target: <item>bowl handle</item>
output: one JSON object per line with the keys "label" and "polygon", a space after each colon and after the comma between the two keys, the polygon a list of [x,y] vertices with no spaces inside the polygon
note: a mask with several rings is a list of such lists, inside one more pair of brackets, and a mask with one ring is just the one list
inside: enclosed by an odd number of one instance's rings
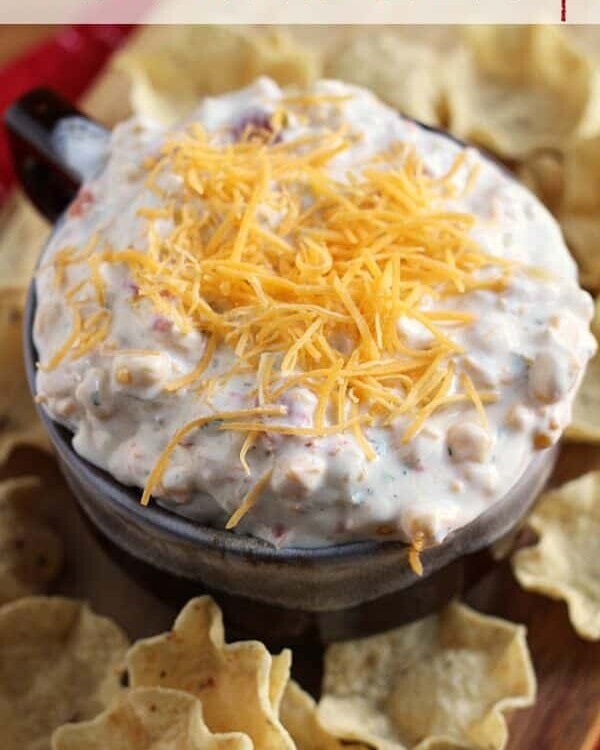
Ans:
{"label": "bowl handle", "polygon": [[108,131],[80,112],[64,99],[50,89],[38,88],[27,93],[12,104],[5,112],[4,119],[16,174],[24,191],[35,206],[49,221],[54,222],[63,212],[74,198],[86,175],[68,155],[68,149],[60,146],[60,140],[56,138],[60,124],[69,121],[86,124],[103,135],[106,143]]}

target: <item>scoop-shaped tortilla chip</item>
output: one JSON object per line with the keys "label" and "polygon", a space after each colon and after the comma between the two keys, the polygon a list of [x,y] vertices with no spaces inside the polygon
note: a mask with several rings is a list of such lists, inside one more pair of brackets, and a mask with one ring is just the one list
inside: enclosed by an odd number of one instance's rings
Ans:
{"label": "scoop-shaped tortilla chip", "polygon": [[588,365],[584,378],[573,405],[572,420],[565,432],[565,438],[577,442],[600,443],[600,356],[596,355]]}
{"label": "scoop-shaped tortilla chip", "polygon": [[247,750],[252,750],[252,743],[247,736],[240,734],[212,734],[204,723],[200,701],[187,693],[163,688],[140,688],[130,691],[117,703],[91,721],[63,726],[55,732],[52,741],[52,750],[176,750]]}
{"label": "scoop-shaped tortilla chip", "polygon": [[474,26],[465,31],[465,46],[446,64],[447,82],[446,91],[450,130],[459,137],[470,139],[504,157],[522,157],[536,149],[548,147],[564,148],[567,142],[597,132],[600,121],[598,66],[573,40],[557,27],[546,26]]}
{"label": "scoop-shaped tortilla chip", "polygon": [[32,398],[27,385],[23,361],[22,334],[24,292],[19,289],[4,289],[0,297],[0,461],[4,461],[16,445],[28,445],[48,449],[49,444],[35,410]]}
{"label": "scoop-shaped tortilla chip", "polygon": [[293,742],[279,720],[276,707],[281,691],[279,686],[281,665],[276,667],[277,676],[272,683],[272,658],[263,644],[256,641],[225,644],[221,611],[210,597],[200,597],[189,602],[178,616],[171,632],[137,642],[128,652],[127,660],[132,687],[149,686],[162,686],[186,691],[201,698],[207,726],[214,732],[238,731],[249,735],[256,748],[267,750],[293,750]]}
{"label": "scoop-shaped tortilla chip", "polygon": [[600,472],[591,472],[543,495],[527,522],[540,537],[536,545],[518,550],[512,558],[513,569],[516,577],[523,587],[566,602],[572,624],[581,637],[592,640],[600,639]]}
{"label": "scoop-shaped tortilla chip", "polygon": [[579,278],[582,285],[595,292],[600,291],[600,257],[597,252],[600,247],[600,217],[597,213],[588,215],[581,214],[567,213],[560,211],[557,216],[568,246],[577,263],[579,271]]}
{"label": "scoop-shaped tortilla chip", "polygon": [[564,189],[564,153],[556,149],[540,149],[530,154],[516,166],[516,172],[519,178],[530,190],[536,194],[553,213],[557,212],[563,199]]}
{"label": "scoop-shaped tortilla chip", "polygon": [[343,748],[360,748],[362,745],[341,742],[322,727],[318,720],[316,713],[316,701],[295,682],[291,680],[286,687],[281,706],[281,720],[293,739],[297,750],[343,750]]}
{"label": "scoop-shaped tortilla chip", "polygon": [[[600,443],[600,350],[588,364],[583,380],[580,386],[573,404],[571,422],[565,431],[564,435],[566,439],[575,442]],[[600,297],[597,297],[595,307],[595,314],[590,327],[597,340],[600,335]]]}
{"label": "scoop-shaped tortilla chip", "polygon": [[92,718],[110,704],[121,692],[121,674],[128,641],[123,633],[112,621],[94,614],[82,603],[62,598],[30,597],[0,607],[0,724],[3,750],[49,750],[52,732],[64,723]]}
{"label": "scoop-shaped tortilla chip", "polygon": [[382,750],[429,750],[445,748],[503,748],[507,738],[507,728],[503,714],[504,710],[532,705],[535,695],[535,679],[526,642],[525,628],[497,618],[482,615],[461,604],[452,603],[440,613],[377,636],[333,645],[326,653],[323,695],[316,712],[323,727],[340,739],[357,741]]}
{"label": "scoop-shaped tortilla chip", "polygon": [[282,85],[294,84],[307,85],[319,75],[320,63],[314,52],[297,44],[286,34],[279,32],[253,32],[243,27],[225,26],[168,26],[147,26],[116,60],[116,65],[129,74],[132,84],[131,95],[133,108],[138,114],[170,125],[196,106],[201,96],[220,94],[240,88],[262,75],[270,76]]}
{"label": "scoop-shaped tortilla chip", "polygon": [[0,481],[0,605],[21,597],[44,592],[49,584],[59,573],[63,559],[63,543],[50,524],[42,493],[41,483],[34,477],[23,477],[18,479]]}
{"label": "scoop-shaped tortilla chip", "polygon": [[441,77],[440,72],[441,61],[431,47],[405,41],[390,33],[371,33],[353,38],[332,57],[325,71],[327,77],[339,79],[366,87],[403,114],[432,125],[440,124]]}

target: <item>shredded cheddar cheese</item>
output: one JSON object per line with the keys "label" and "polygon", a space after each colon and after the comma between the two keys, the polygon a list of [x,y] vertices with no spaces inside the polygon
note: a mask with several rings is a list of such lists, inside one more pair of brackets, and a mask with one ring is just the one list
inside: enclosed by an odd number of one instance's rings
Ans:
{"label": "shredded cheddar cheese", "polygon": [[73,322],[71,332],[60,348],[55,352],[49,361],[45,364],[39,364],[41,368],[48,371],[53,369],[64,359],[74,346],[78,343],[82,328],[82,318],[78,306],[70,303]]}
{"label": "shredded cheddar cheese", "polygon": [[[484,404],[494,399],[494,394],[478,394],[468,375],[455,373],[452,358],[462,351],[450,335],[453,326],[469,325],[473,315],[459,310],[432,309],[426,301],[461,295],[475,289],[503,290],[511,270],[510,263],[485,254],[470,235],[475,217],[448,209],[448,200],[457,195],[457,182],[468,190],[476,174],[462,151],[444,176],[430,176],[413,148],[400,144],[344,177],[330,167],[358,138],[344,126],[288,141],[278,138],[286,106],[311,108],[322,102],[310,96],[284,99],[272,119],[270,137],[256,137],[256,131],[248,127],[236,142],[209,133],[198,123],[166,143],[156,158],[149,160],[147,184],[162,200],[159,208],[144,207],[137,213],[146,225],[146,247],[103,248],[94,254],[95,242],[78,254],[70,248],[55,256],[56,282],[63,285],[68,263],[88,263],[96,310],[83,315],[83,302],[75,301],[81,289],[72,289],[73,330],[45,367],[51,369],[67,356],[81,357],[107,338],[110,324],[101,264],[124,264],[136,289],[134,304],[148,303],[182,333],[201,331],[207,342],[196,367],[163,386],[171,392],[196,385],[207,401],[217,381],[202,378],[217,347],[224,345],[234,351],[243,369],[256,374],[258,407],[194,419],[175,433],[151,473],[141,500],[146,505],[159,482],[173,450],[185,435],[212,420],[223,420],[218,429],[247,433],[239,456],[246,473],[252,473],[246,457],[260,432],[320,436],[351,429],[370,461],[378,456],[363,428],[405,417],[408,421],[402,440],[410,441],[433,413],[454,403],[471,402],[486,425]],[[283,415],[276,403],[292,388],[307,388],[317,400],[313,426],[303,427],[272,419]],[[428,346],[416,350],[397,325],[402,317],[419,323],[432,338]],[[230,529],[256,501],[271,474],[264,474],[229,521]],[[180,187],[166,190],[163,177],[177,177]],[[413,568],[418,569],[418,551],[415,546]]]}
{"label": "shredded cheddar cheese", "polygon": [[480,394],[477,391],[470,377],[467,373],[463,372],[460,377],[461,382],[465,391],[476,408],[482,426],[488,429],[489,425],[487,417]]}
{"label": "shredded cheddar cheese", "polygon": [[420,555],[424,548],[425,544],[425,536],[423,532],[419,531],[415,534],[408,552],[408,561],[411,568],[415,574],[420,577],[423,575],[423,566]]}
{"label": "shredded cheddar cheese", "polygon": [[167,391],[174,391],[192,384],[197,381],[209,365],[217,345],[217,339],[214,334],[207,341],[203,354],[196,367],[190,372],[173,381],[168,382],[163,388]]}
{"label": "shredded cheddar cheese", "polygon": [[229,530],[235,527],[243,517],[257,502],[262,492],[266,487],[270,481],[273,470],[269,470],[258,480],[244,498],[240,506],[231,516],[227,522],[225,528]]}

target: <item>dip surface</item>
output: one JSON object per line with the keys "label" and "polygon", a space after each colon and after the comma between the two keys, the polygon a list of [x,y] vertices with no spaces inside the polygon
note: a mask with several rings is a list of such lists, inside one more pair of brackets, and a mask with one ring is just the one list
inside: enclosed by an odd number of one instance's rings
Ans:
{"label": "dip surface", "polygon": [[[37,377],[38,398],[51,416],[74,432],[74,450],[127,485],[145,487],[155,469],[152,497],[170,510],[221,528],[245,502],[232,527],[282,546],[320,546],[356,539],[387,537],[433,545],[478,516],[509,491],[537,452],[555,443],[570,420],[571,403],[596,344],[588,329],[593,310],[591,297],[578,286],[575,267],[555,221],[537,199],[484,156],[402,118],[367,91],[332,81],[319,82],[306,97],[292,97],[262,78],[246,90],[207,100],[172,134],[151,123],[127,121],[112,132],[109,163],[99,177],[85,185],[47,246],[36,281],[38,304],[33,335],[41,364]],[[138,279],[164,270],[162,243],[168,241],[183,260],[187,251],[203,257],[205,245],[227,219],[243,263],[247,246],[295,242],[289,231],[280,231],[290,212],[263,203],[257,191],[251,228],[244,228],[244,216],[254,193],[238,208],[226,205],[210,234],[203,227],[203,193],[210,185],[186,184],[187,174],[155,168],[162,145],[174,137],[184,138],[191,123],[198,123],[214,145],[249,143],[248,148],[280,149],[300,138],[345,139],[345,146],[319,165],[343,185],[365,170],[395,170],[414,154],[427,178],[453,188],[440,198],[436,216],[459,228],[489,261],[470,273],[466,291],[448,269],[439,272],[446,291],[441,295],[411,277],[411,258],[394,266],[402,300],[413,295],[395,321],[397,352],[385,351],[384,334],[368,321],[373,302],[359,298],[345,304],[342,281],[330,282],[339,292],[338,306],[314,321],[314,331],[335,330],[320,350],[307,334],[282,370],[283,353],[272,353],[266,339],[255,369],[236,353],[245,350],[234,330],[222,337],[203,329],[201,301],[196,303],[193,318],[182,316],[180,302],[189,293],[203,301],[203,275],[181,287],[175,273],[161,295]],[[366,337],[383,363],[423,361],[437,387],[414,408],[401,408],[410,390],[407,377],[368,379],[342,389],[322,351],[331,346],[343,371]],[[384,217],[381,232],[369,229],[369,247],[349,229],[346,240],[352,247],[369,284],[395,252],[400,240],[384,239],[394,217]],[[329,264],[327,233],[322,231],[315,241],[294,248],[311,267],[307,282],[338,271]],[[249,408],[262,430],[230,429],[223,419],[201,421],[164,452],[178,430],[193,420],[224,412],[241,414]],[[302,357],[322,357],[321,380],[285,383],[303,372]],[[186,228],[198,224],[198,245],[181,251],[175,232],[185,218]],[[433,320],[453,349],[438,361],[428,350],[444,343],[422,321]],[[318,176],[307,187],[300,208],[308,212],[323,188]],[[389,419],[379,418],[382,382],[395,406]],[[262,294],[241,272],[236,293]],[[412,247],[403,234],[403,252],[428,256],[427,245]],[[328,387],[333,395],[318,418],[319,397]],[[268,393],[262,391],[266,369],[277,374]],[[347,428],[335,429],[335,397]],[[138,256],[154,252],[155,261],[148,271]],[[287,191],[265,176],[265,186],[285,196]],[[293,435],[267,426],[284,425],[298,430]],[[219,302],[211,298],[206,309],[220,314]],[[400,189],[393,199],[404,200],[413,188]],[[217,287],[226,301],[228,281]],[[425,270],[435,280],[434,261]],[[177,147],[168,158],[179,159]]]}

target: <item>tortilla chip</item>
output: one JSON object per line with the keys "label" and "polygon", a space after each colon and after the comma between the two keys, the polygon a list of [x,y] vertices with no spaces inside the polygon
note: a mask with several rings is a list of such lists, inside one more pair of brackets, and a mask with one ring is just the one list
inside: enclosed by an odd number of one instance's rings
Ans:
{"label": "tortilla chip", "polygon": [[108,706],[122,691],[120,676],[127,645],[126,637],[112,621],[94,614],[82,603],[62,598],[30,597],[0,607],[0,721],[3,750],[49,750],[52,731],[66,722],[89,719]]}
{"label": "tortilla chip", "polygon": [[580,283],[587,288],[595,292],[600,291],[600,255],[598,254],[600,246],[600,216],[589,216],[574,214],[565,214],[559,213],[557,217],[560,223],[568,246],[578,265]]}
{"label": "tortilla chip", "polygon": [[282,722],[294,741],[297,750],[342,750],[354,747],[359,748],[363,746],[350,743],[342,743],[322,727],[318,720],[316,713],[316,703],[312,697],[299,686],[295,681],[291,680],[287,685],[281,706],[281,718]]}
{"label": "tortilla chip", "polygon": [[225,26],[170,26],[147,26],[116,60],[116,65],[130,76],[132,84],[131,95],[133,107],[136,113],[170,125],[192,110],[202,96],[219,94],[240,88],[262,75],[270,76],[282,85],[294,84],[307,85],[319,76],[320,63],[315,53],[297,44],[288,36],[280,32],[256,32],[243,27]]}
{"label": "tortilla chip", "polygon": [[139,688],[128,692],[121,701],[89,722],[65,725],[53,733],[52,750],[170,750],[175,747],[179,750],[252,750],[252,743],[247,736],[240,734],[229,734],[213,735],[204,724],[201,701],[184,692],[160,688]]}
{"label": "tortilla chip", "polygon": [[542,149],[527,156],[524,161],[517,166],[516,171],[519,178],[530,190],[536,194],[553,214],[559,209],[564,193],[564,176],[563,153],[555,149]]}
{"label": "tortilla chip", "polygon": [[49,443],[37,415],[27,384],[23,361],[22,335],[24,294],[22,290],[12,289],[4,289],[0,296],[0,462],[5,461],[14,447],[25,444],[49,450]]}
{"label": "tortilla chip", "polygon": [[465,33],[465,48],[459,50],[447,66],[447,102],[450,130],[459,137],[472,140],[505,158],[522,157],[539,148],[565,148],[568,142],[596,133],[600,124],[600,114],[597,63],[557,26],[472,26]]}
{"label": "tortilla chip", "polygon": [[339,79],[369,88],[383,100],[404,114],[431,125],[440,125],[441,76],[439,71],[441,63],[436,53],[429,46],[407,42],[390,33],[371,33],[367,35],[354,37],[331,59],[325,71],[327,77]]}
{"label": "tortilla chip", "polygon": [[48,518],[41,494],[41,483],[34,477],[24,477],[0,482],[0,605],[19,598],[46,591],[49,583],[57,577],[63,563],[63,546],[60,538],[48,523]]}
{"label": "tortilla chip", "polygon": [[[210,597],[200,597],[190,601],[177,617],[172,632],[139,641],[128,652],[127,659],[131,687],[160,686],[184,690],[201,698],[207,726],[214,732],[238,731],[247,734],[252,740],[255,747],[267,750],[293,750],[293,742],[279,720],[276,706],[280,690],[277,686],[279,676],[271,683],[272,657],[262,643],[251,641],[225,644],[221,611]],[[279,664],[276,668],[276,674],[281,675]]]}
{"label": "tortilla chip", "polygon": [[570,619],[577,633],[583,638],[591,640],[600,640],[600,472],[591,472],[543,495],[528,520],[528,524],[540,537],[537,544],[517,551],[512,559],[513,570],[518,581],[523,587],[566,602]]}
{"label": "tortilla chip", "polygon": [[561,208],[566,213],[575,212],[587,215],[593,214],[600,206],[600,186],[598,182],[600,175],[600,137],[580,141],[565,153],[564,168],[564,193]]}
{"label": "tortilla chip", "polygon": [[511,553],[520,534],[525,523],[524,519],[513,528],[490,545],[489,550],[489,554],[495,562],[499,562],[507,558]]}
{"label": "tortilla chip", "polygon": [[600,136],[565,145],[563,150],[546,150],[530,155],[518,169],[518,176],[545,204],[555,215],[560,224],[568,246],[578,265],[580,283],[592,291],[600,291]]}
{"label": "tortilla chip", "polygon": [[280,708],[282,699],[288,682],[289,684],[292,659],[292,652],[288,649],[284,649],[279,654],[272,656],[272,661],[269,682],[269,698],[274,710],[278,713]]}
{"label": "tortilla chip", "polygon": [[[599,350],[588,364],[583,380],[578,391],[573,405],[571,422],[565,431],[564,436],[567,441],[593,443],[600,443],[600,346]],[[595,314],[591,324],[591,329],[596,338],[600,338],[600,297],[598,297],[595,306]]]}
{"label": "tortilla chip", "polygon": [[445,748],[503,748],[507,739],[507,729],[503,712],[509,709],[532,705],[535,695],[535,679],[526,643],[525,627],[502,620],[482,615],[461,604],[452,603],[440,613],[377,636],[331,646],[326,653],[323,696],[317,712],[320,722],[329,732],[343,740],[355,740],[380,750],[429,750]]}
{"label": "tortilla chip", "polygon": [[581,284],[593,290],[600,290],[600,137],[580,141],[565,153],[563,172],[564,189],[562,199],[556,214],[564,233],[568,245],[578,264]]}
{"label": "tortilla chip", "polygon": [[279,29],[270,29],[261,34],[252,36],[253,44],[253,51],[249,61],[253,72],[250,81],[259,76],[267,76],[273,79],[282,86],[297,85],[303,87],[308,86],[320,76],[322,64],[318,55],[311,49],[297,43],[291,36]]}
{"label": "tortilla chip", "polygon": [[600,443],[600,355],[596,355],[589,363],[583,380],[573,405],[572,420],[564,434],[566,439],[575,442]]}
{"label": "tortilla chip", "polygon": [[0,211],[0,289],[15,288],[24,288],[29,285],[37,260],[41,253],[43,245],[50,232],[50,226],[37,212],[27,198],[20,191],[16,191],[7,198]]}

